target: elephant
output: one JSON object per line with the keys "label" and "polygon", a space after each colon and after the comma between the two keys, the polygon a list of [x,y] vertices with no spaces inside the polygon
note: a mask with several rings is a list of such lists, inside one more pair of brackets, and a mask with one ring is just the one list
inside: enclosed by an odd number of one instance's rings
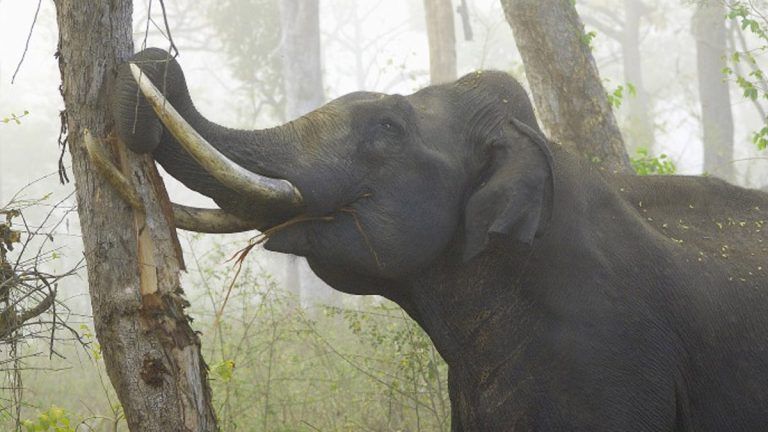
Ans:
{"label": "elephant", "polygon": [[527,92],[513,77],[499,71],[477,71],[448,84],[429,86],[407,96],[365,92],[347,94],[298,119],[270,129],[246,131],[226,128],[208,121],[194,107],[179,63],[161,49],[146,49],[120,66],[112,86],[111,108],[118,139],[134,152],[149,153],[167,172],[188,187],[214,199],[220,210],[176,209],[178,228],[220,232],[259,229],[267,239],[265,249],[306,257],[313,272],[338,291],[360,295],[377,294],[396,302],[424,329],[448,365],[452,431],[761,431],[768,421],[768,194],[702,176],[640,176],[610,172],[548,140],[540,128]]}

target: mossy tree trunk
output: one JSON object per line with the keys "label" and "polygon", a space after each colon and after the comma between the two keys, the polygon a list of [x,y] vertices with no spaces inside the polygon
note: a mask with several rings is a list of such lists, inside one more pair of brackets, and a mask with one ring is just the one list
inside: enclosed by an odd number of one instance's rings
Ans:
{"label": "mossy tree trunk", "polygon": [[501,0],[507,20],[512,28],[517,46],[523,59],[527,79],[530,85],[538,115],[551,138],[573,152],[584,156],[598,164],[601,169],[616,172],[632,172],[622,137],[602,84],[597,67],[591,52],[589,39],[585,34],[583,25],[572,0],[541,1],[537,0]]}
{"label": "mossy tree trunk", "polygon": [[114,75],[116,65],[133,54],[131,17],[133,3],[129,0],[55,0],[59,33],[58,55],[73,171],[76,184],[79,217],[81,222],[95,328],[109,377],[122,405],[130,430],[146,432],[191,431],[216,431],[216,419],[211,405],[206,366],[200,354],[200,341],[189,325],[178,275],[183,263],[167,205],[167,195],[151,158],[129,153],[113,139],[105,139],[115,163],[131,181],[141,197],[145,208],[144,213],[133,210],[111,188],[90,162],[83,144],[83,134],[87,128],[94,137],[105,138],[112,134],[108,102],[109,81]]}

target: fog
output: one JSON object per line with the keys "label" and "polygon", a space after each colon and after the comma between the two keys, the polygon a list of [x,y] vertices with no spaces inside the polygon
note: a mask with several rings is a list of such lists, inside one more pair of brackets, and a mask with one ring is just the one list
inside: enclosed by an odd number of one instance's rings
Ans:
{"label": "fog", "polygon": [[[56,202],[55,217],[47,222],[55,235],[51,248],[57,248],[61,256],[44,265],[53,273],[72,267],[83,258],[76,212],[69,152],[62,159],[71,181],[61,185],[58,169],[61,148],[57,145],[61,125],[59,117],[63,104],[59,91],[61,79],[55,56],[58,36],[53,2],[42,2],[36,19],[37,2],[29,0],[0,0],[0,118],[19,116],[18,120],[0,124],[0,208],[13,201],[44,199],[41,204],[24,209],[24,215],[31,225],[40,224]],[[320,11],[322,82],[326,101],[359,90],[407,94],[429,85],[429,51],[423,6],[421,1],[395,0],[321,0]],[[649,97],[655,137],[652,154],[665,154],[676,164],[678,174],[701,174],[703,170],[702,129],[697,81],[695,44],[690,27],[693,6],[689,2],[646,1],[651,10],[642,20],[639,45],[645,91]],[[245,74],[227,47],[226,38],[238,40],[213,0],[191,1],[168,2],[168,23],[196,106],[208,119],[230,127],[264,128],[289,120],[276,103],[264,102],[264,88],[241,78]],[[496,69],[508,72],[525,82],[524,67],[498,0],[471,0],[468,7],[473,39],[467,41],[460,17],[455,17],[458,76],[480,69]],[[752,188],[768,188],[768,156],[751,142],[752,134],[763,127],[765,120],[736,85],[730,85],[734,122],[734,182]],[[289,257],[258,250],[248,257],[249,265],[273,276],[277,286],[297,294],[307,308],[316,302],[337,305],[355,305],[362,300],[334,292],[312,274],[306,265]],[[206,270],[225,272],[233,269],[226,259],[247,244],[252,235],[203,236],[180,233],[189,269],[182,282],[195,308],[204,291],[200,284]],[[607,92],[627,84],[621,44],[589,22],[606,20],[603,9],[620,18],[624,12],[617,2],[595,0],[577,3],[589,31],[595,31],[593,50]],[[134,41],[137,51],[141,46],[169,48],[159,8],[154,4],[152,20],[148,21],[146,0],[134,4]],[[89,325],[90,305],[84,271],[62,283],[59,292],[75,313],[72,323]],[[213,207],[213,201],[189,190],[169,176],[164,176],[172,200],[189,205]],[[628,118],[632,95],[626,94],[615,112],[633,154],[634,132]],[[204,251],[220,245],[224,257],[205,269],[196,266],[199,256],[189,255],[191,250]],[[263,44],[256,53],[267,64],[282,55],[278,47]],[[280,28],[277,22],[265,22],[264,40]],[[765,68],[765,58],[757,60]]]}
{"label": "fog", "polygon": [[[55,54],[58,34],[53,4],[43,1],[26,52],[25,47],[37,6],[36,2],[21,0],[1,0],[0,5],[0,104],[3,117],[28,111],[19,124],[3,124],[0,128],[0,202],[5,203],[29,182],[36,182],[24,190],[25,197],[37,198],[52,194],[47,202],[72,194],[74,184],[61,185],[56,174],[60,151],[57,142],[60,127],[59,113],[64,107],[59,93],[60,77]],[[425,30],[423,10],[418,2],[402,1],[344,1],[322,2],[320,13],[323,77],[327,101],[356,90],[409,94],[429,84],[428,45]],[[188,2],[173,2],[167,6],[174,41],[180,52],[178,60],[183,66],[194,102],[201,112],[211,120],[230,127],[262,128],[278,124],[281,119],[265,110],[254,116],[248,89],[234,78],[215,32],[206,21],[206,3],[200,3],[199,10],[191,10]],[[460,74],[483,68],[522,72],[522,64],[516,52],[510,29],[497,2],[484,1],[472,3],[474,41],[465,41],[457,19],[457,60]],[[168,47],[168,42],[158,29],[163,23],[157,7],[147,35],[147,7],[136,2],[134,16],[134,38],[137,49],[146,41],[146,46]],[[197,206],[214,206],[211,200],[185,188],[169,176],[165,176],[169,191],[174,201]],[[60,239],[70,236],[74,239],[66,242],[67,257],[81,257],[76,216],[71,214]],[[305,279],[305,296],[322,298],[333,294],[302,265],[301,277]],[[288,279],[285,268],[288,258],[261,251],[260,258],[280,281]],[[241,248],[248,236],[229,236],[233,252]],[[64,163],[69,166],[69,155],[65,154]],[[82,280],[77,290],[86,290]],[[73,196],[66,203],[74,205]],[[28,217],[41,217],[37,212]]]}

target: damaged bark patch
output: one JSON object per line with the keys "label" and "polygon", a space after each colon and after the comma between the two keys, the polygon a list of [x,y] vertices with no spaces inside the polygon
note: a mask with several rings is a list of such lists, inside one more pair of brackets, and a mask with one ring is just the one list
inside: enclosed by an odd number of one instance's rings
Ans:
{"label": "damaged bark patch", "polygon": [[165,308],[165,305],[162,299],[162,296],[156,292],[148,294],[141,295],[142,309],[144,313],[151,315],[153,313],[163,312]]}
{"label": "damaged bark patch", "polygon": [[141,379],[147,384],[153,387],[162,387],[164,380],[164,376],[168,374],[168,370],[160,359],[154,358],[147,354],[145,354],[140,374]]}

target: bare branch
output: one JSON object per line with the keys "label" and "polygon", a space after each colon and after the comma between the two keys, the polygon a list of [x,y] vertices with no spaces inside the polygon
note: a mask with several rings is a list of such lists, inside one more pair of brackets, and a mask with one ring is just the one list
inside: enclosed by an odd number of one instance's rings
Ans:
{"label": "bare branch", "polygon": [[29,45],[33,31],[35,27],[41,6],[42,0],[38,0],[37,6],[31,26],[26,40],[24,49],[20,60],[12,76],[11,84],[13,84],[23,62],[28,51]]}

